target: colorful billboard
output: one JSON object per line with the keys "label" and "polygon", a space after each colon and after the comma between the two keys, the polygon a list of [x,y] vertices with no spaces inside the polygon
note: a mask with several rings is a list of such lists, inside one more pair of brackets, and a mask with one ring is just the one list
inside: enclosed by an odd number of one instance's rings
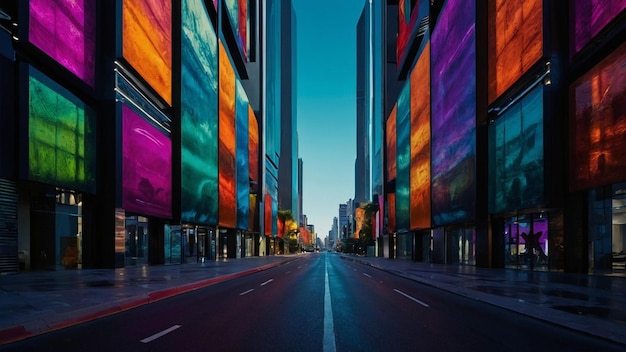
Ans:
{"label": "colorful billboard", "polygon": [[172,2],[168,0],[123,0],[122,31],[122,56],[137,72],[168,104],[172,104]]}
{"label": "colorful billboard", "polygon": [[126,211],[145,215],[149,215],[167,218],[171,218],[172,214],[172,148],[171,141],[168,135],[149,121],[147,117],[123,103],[122,105],[122,206]]}
{"label": "colorful billboard", "polygon": [[217,66],[218,62],[217,45],[217,38],[212,26],[203,0],[184,0],[182,7],[182,48],[181,97],[181,221],[189,223],[211,225],[218,225],[218,94],[217,90],[218,78]]}
{"label": "colorful billboard", "polygon": [[583,1],[574,1],[571,5],[573,14],[571,23],[573,23],[573,35],[571,49],[571,55],[576,54],[588,44],[615,18],[626,8],[626,0],[587,0]]}
{"label": "colorful billboard", "polygon": [[489,183],[490,187],[489,196],[489,213],[498,213],[537,206],[543,202],[544,188],[544,164],[543,85],[540,85],[505,112],[489,127],[489,145],[491,149],[489,153]]}
{"label": "colorful billboard", "polygon": [[386,122],[386,159],[387,163],[386,167],[387,171],[387,180],[390,181],[395,180],[397,168],[396,159],[396,117],[397,103],[393,108]]}
{"label": "colorful billboard", "polygon": [[411,124],[410,109],[411,105],[410,96],[410,81],[407,81],[400,93],[397,104],[396,127],[397,146],[396,151],[397,164],[396,185],[395,191],[396,197],[396,231],[401,233],[410,231],[410,175],[411,153]]}
{"label": "colorful billboard", "polygon": [[[396,39],[396,63],[397,67],[401,67],[403,64],[407,56],[408,47],[413,37],[415,36],[414,33],[417,29],[418,18],[427,15],[427,6],[426,8],[426,14],[420,13],[420,10],[413,1],[405,0],[399,0],[398,7],[398,33]],[[420,3],[425,1],[418,0]]]}
{"label": "colorful billboard", "polygon": [[433,221],[436,226],[469,221],[473,221],[475,212],[475,134],[476,100],[475,5],[473,1],[457,0],[446,0],[431,38],[432,128],[432,204]]}
{"label": "colorful billboard", "polygon": [[410,186],[410,229],[422,229],[431,227],[431,207],[430,203],[431,193],[431,174],[430,165],[431,161],[430,150],[430,53],[430,42],[427,41],[410,76],[411,106],[411,121],[410,125],[411,141]]}
{"label": "colorful billboard", "polygon": [[623,44],[570,86],[570,95],[571,109],[573,113],[570,117],[570,190],[575,191],[625,181],[626,177],[626,160],[623,156],[626,149],[626,71],[623,66],[626,59],[626,44]]}
{"label": "colorful billboard", "polygon": [[230,228],[236,228],[237,210],[237,203],[236,162],[235,158],[236,152],[236,129],[235,125],[236,111],[236,76],[230,59],[221,41],[218,41],[219,45],[219,145],[218,149],[219,153],[218,162],[219,167],[218,171],[219,179],[219,225]]}
{"label": "colorful billboard", "polygon": [[488,102],[491,104],[524,75],[543,55],[543,0],[508,1],[504,0],[490,1],[488,6],[489,28],[488,63],[489,61],[488,76],[489,85],[488,94]]}
{"label": "colorful billboard", "polygon": [[29,110],[28,127],[28,179],[44,183],[86,192],[95,193],[96,189],[96,116],[95,112],[75,96],[59,85],[30,66],[28,106]]}
{"label": "colorful billboard", "polygon": [[250,202],[250,212],[249,231],[258,230],[258,227],[256,223],[258,209],[257,202],[258,192],[260,191],[259,178],[259,134],[257,118],[250,104],[248,107],[248,129],[249,139],[248,143],[249,151],[248,149],[249,177],[251,183]]}
{"label": "colorful billboard", "polygon": [[96,0],[29,0],[29,41],[93,88],[95,84],[95,53],[96,31]]}

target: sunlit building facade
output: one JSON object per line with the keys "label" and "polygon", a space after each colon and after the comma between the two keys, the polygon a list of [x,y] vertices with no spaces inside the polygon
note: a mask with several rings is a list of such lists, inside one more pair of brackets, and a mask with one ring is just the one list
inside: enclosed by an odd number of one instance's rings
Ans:
{"label": "sunlit building facade", "polygon": [[395,46],[395,82],[386,79],[385,87],[399,83],[402,89],[396,94],[385,94],[385,224],[383,238],[388,238],[389,249],[378,254],[426,262],[533,270],[561,270],[575,272],[623,272],[626,228],[622,209],[626,195],[626,157],[618,152],[626,135],[622,126],[626,107],[623,59],[626,16],[626,2],[583,1],[567,2],[536,0],[523,2],[502,0],[483,2],[453,0],[435,1],[400,1],[387,5],[387,13],[397,10],[397,35],[386,47]]}
{"label": "sunlit building facade", "polygon": [[260,36],[261,11],[256,0],[222,1],[186,0],[175,2],[160,0],[117,0],[104,7],[94,0],[0,1],[0,75],[5,83],[0,88],[0,221],[7,226],[0,226],[0,272],[34,269],[110,268],[154,264],[172,264],[260,255],[264,237],[260,220],[263,216],[262,169],[265,132],[279,130],[279,125],[264,126],[260,61],[264,48]]}

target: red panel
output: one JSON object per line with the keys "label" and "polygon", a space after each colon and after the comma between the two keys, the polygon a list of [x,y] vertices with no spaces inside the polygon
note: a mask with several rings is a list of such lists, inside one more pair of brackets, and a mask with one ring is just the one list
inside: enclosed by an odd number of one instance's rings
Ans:
{"label": "red panel", "polygon": [[236,145],[235,122],[235,93],[236,89],[235,78],[235,74],[232,65],[223,45],[220,40],[219,45],[219,146],[218,150],[219,157],[219,225],[225,227],[236,228],[236,185],[235,172],[236,168],[235,157]]}

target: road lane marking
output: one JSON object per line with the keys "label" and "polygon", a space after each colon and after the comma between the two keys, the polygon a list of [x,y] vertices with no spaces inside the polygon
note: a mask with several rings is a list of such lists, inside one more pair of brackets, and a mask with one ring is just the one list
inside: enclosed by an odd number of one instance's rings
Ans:
{"label": "road lane marking", "polygon": [[254,289],[250,289],[248,290],[241,293],[240,292],[240,296],[246,295],[247,294],[253,291],[254,291]]}
{"label": "road lane marking", "polygon": [[260,284],[260,286],[264,286],[273,281],[273,279],[270,279]]}
{"label": "road lane marking", "polygon": [[171,327],[158,333],[143,339],[139,341],[143,343],[148,343],[157,339],[181,327],[180,325],[175,325]]}
{"label": "road lane marking", "polygon": [[410,299],[419,304],[425,307],[429,307],[429,305],[407,294],[397,289],[394,289],[394,291],[404,296],[409,299]]}
{"label": "road lane marking", "polygon": [[328,259],[326,257],[325,264],[325,284],[324,307],[324,322],[323,345],[323,352],[335,352],[336,350],[334,327],[332,305],[329,287],[329,281],[328,276],[327,263]]}
{"label": "road lane marking", "polygon": [[372,276],[364,272],[363,275],[369,278],[372,278]]}

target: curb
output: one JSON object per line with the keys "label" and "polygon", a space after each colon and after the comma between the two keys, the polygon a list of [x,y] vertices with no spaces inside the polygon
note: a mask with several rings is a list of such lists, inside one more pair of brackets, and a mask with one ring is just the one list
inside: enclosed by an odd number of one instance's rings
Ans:
{"label": "curb", "polygon": [[246,276],[255,273],[267,270],[290,262],[298,258],[293,258],[234,273],[228,274],[183,285],[159,290],[134,297],[109,302],[63,314],[56,314],[52,317],[42,317],[16,326],[0,329],[0,345],[11,343],[26,339],[35,336],[91,321],[118,313],[185,293],[223,282]]}

